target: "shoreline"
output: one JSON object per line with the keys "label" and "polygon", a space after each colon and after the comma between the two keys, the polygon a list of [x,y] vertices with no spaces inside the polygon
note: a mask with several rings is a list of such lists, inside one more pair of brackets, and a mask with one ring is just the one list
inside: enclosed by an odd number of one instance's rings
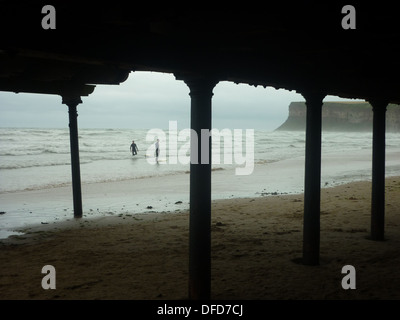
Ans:
{"label": "shoreline", "polygon": [[[321,190],[321,258],[319,266],[306,266],[296,263],[302,254],[303,194],[271,195],[265,197],[212,200],[212,299],[243,300],[366,299],[400,299],[400,279],[397,275],[397,269],[400,262],[400,218],[398,214],[400,186],[400,177],[388,177],[386,181],[385,241],[375,242],[368,239],[370,227],[370,197],[371,183],[367,181],[350,183]],[[118,216],[73,220],[63,223],[40,225],[27,230],[27,234],[0,240],[0,259],[2,266],[0,281],[0,299],[81,299],[176,300],[187,299],[188,269],[188,210],[177,213],[159,213],[125,214]],[[42,277],[40,270],[46,264],[54,265],[57,271],[57,290],[43,290],[40,285]],[[344,290],[341,286],[342,275],[341,268],[345,265],[353,265],[357,273],[357,290]]]}
{"label": "shoreline", "polygon": [[[136,214],[146,212],[160,212],[167,211],[172,212],[189,209],[189,174],[181,174],[149,177],[145,179],[133,179],[92,183],[82,183],[82,200],[84,217],[99,217],[126,214]],[[280,194],[298,194],[303,192],[304,182],[304,157],[297,157],[270,163],[256,165],[252,175],[236,176],[234,169],[216,170],[212,171],[212,199],[225,199],[255,197]],[[31,224],[52,223],[62,220],[73,219],[72,186],[7,193],[0,193],[1,212],[6,212],[1,215],[0,239],[18,233],[11,231]],[[353,155],[348,155],[344,158],[340,155],[335,154],[325,155],[322,160],[322,170],[321,181],[322,187],[340,185],[353,181],[369,181],[371,176],[369,152],[363,151]],[[386,154],[386,176],[398,175],[398,151]]]}

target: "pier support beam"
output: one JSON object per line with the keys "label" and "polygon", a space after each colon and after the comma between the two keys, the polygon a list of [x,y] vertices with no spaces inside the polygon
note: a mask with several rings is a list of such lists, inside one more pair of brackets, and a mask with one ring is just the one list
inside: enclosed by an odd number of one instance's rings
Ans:
{"label": "pier support beam", "polygon": [[307,111],[306,124],[305,168],[304,203],[303,249],[303,254],[302,263],[306,265],[319,265],[320,235],[320,194],[321,172],[321,141],[322,119],[322,109],[324,94],[317,92],[306,92],[302,94],[306,100]]}
{"label": "pier support beam", "polygon": [[373,139],[372,162],[372,180],[371,215],[371,240],[381,241],[384,240],[384,229],[385,207],[385,142],[386,120],[386,113],[388,102],[383,100],[371,100],[369,101],[373,108]]}
{"label": "pier support beam", "polygon": [[77,105],[82,102],[79,96],[65,97],[64,95],[63,98],[62,103],[67,105],[69,110],[69,119],[70,141],[71,164],[72,176],[73,202],[74,210],[74,218],[82,218],[82,208],[81,185],[80,169],[79,150],[78,134],[77,115]]}
{"label": "pier support beam", "polygon": [[202,130],[210,133],[211,127],[211,119],[212,91],[217,82],[213,80],[204,78],[185,78],[184,80],[190,89],[191,105],[191,153],[190,176],[190,211],[189,234],[189,299],[210,299],[211,283],[211,138],[208,134],[202,135]]}

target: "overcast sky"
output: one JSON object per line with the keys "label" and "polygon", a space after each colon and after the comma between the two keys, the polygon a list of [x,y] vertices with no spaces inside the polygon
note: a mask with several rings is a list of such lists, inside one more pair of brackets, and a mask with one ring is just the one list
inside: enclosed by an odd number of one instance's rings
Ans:
{"label": "overcast sky", "polygon": [[[132,72],[127,80],[118,86],[112,85],[98,85],[92,94],[87,97],[82,97],[83,103],[78,106],[78,127],[83,128],[128,128],[133,129],[168,128],[169,121],[178,121],[178,129],[189,128],[190,124],[190,104],[189,89],[183,81],[179,81],[171,74],[144,72]],[[294,91],[278,90],[270,87],[264,88],[260,86],[256,88],[245,84],[236,84],[229,82],[220,82],[213,90],[212,110],[213,114],[212,127],[220,129],[227,128],[247,129],[246,128],[274,130],[287,119],[289,103],[295,101],[304,101],[303,97]],[[59,128],[68,127],[68,107],[62,104],[61,96],[57,96],[36,94],[0,92],[0,127],[28,127]],[[329,96],[323,101],[335,101],[344,100],[337,97]]]}

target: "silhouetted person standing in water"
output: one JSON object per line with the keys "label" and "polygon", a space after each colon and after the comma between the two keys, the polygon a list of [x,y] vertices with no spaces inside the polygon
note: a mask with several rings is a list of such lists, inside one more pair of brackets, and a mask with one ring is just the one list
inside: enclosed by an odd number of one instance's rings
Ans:
{"label": "silhouetted person standing in water", "polygon": [[159,151],[159,140],[158,138],[155,144],[155,156],[157,161],[158,161]]}
{"label": "silhouetted person standing in water", "polygon": [[136,155],[138,150],[137,146],[133,140],[132,143],[130,147],[131,152],[132,150],[132,155]]}

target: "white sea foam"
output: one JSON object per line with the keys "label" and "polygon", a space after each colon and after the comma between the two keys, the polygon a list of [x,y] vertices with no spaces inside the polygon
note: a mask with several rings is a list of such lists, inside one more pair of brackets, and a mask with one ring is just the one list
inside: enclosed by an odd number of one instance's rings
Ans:
{"label": "white sea foam", "polygon": [[[12,129],[0,128],[0,192],[9,192],[30,189],[38,189],[67,184],[71,181],[70,172],[69,135],[68,129]],[[170,164],[166,161],[160,161],[159,166],[151,165],[146,159],[146,152],[151,144],[146,139],[147,130],[109,129],[79,129],[81,173],[82,183],[89,183],[122,180],[182,173],[189,170],[189,165],[180,163]],[[256,130],[254,137],[254,163],[267,166],[274,162],[304,156],[305,144],[305,132],[287,132],[283,131],[271,132]],[[371,151],[371,133],[346,133],[324,132],[322,138],[322,154],[326,157],[332,154],[353,154],[364,151],[367,157]],[[394,152],[400,148],[400,134],[388,133],[387,138],[387,152]],[[228,170],[236,167],[232,163],[223,164],[225,150],[223,145],[214,145],[214,149],[218,148],[220,155],[214,154],[215,159],[220,158],[221,162],[213,166]],[[166,148],[161,150],[160,159],[168,160],[168,153],[176,154],[177,150],[167,150],[172,145],[166,144]],[[139,148],[138,156],[132,156],[129,148],[131,140],[135,140]],[[186,141],[178,141],[176,148],[179,149]]]}

